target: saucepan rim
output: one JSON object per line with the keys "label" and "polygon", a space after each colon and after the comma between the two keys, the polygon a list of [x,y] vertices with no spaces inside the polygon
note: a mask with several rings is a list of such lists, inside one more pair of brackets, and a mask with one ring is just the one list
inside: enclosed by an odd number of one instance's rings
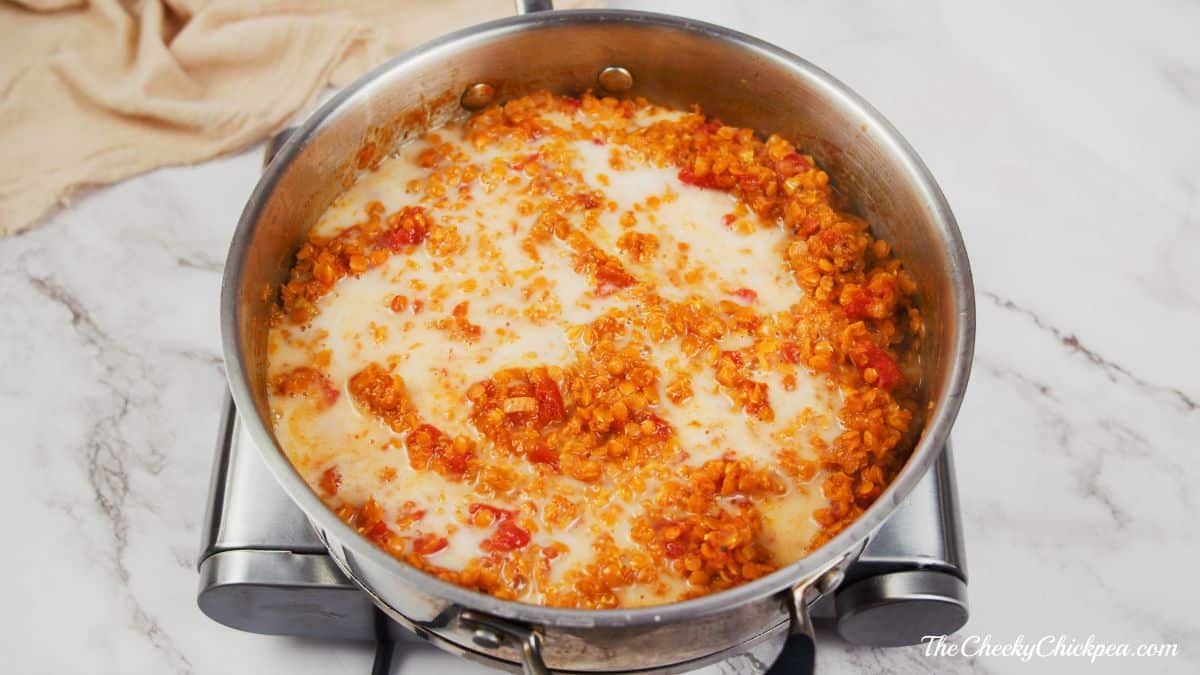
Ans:
{"label": "saucepan rim", "polygon": [[[503,18],[451,33],[385,62],[342,90],[314,112],[288,140],[260,178],[238,222],[224,270],[221,294],[222,343],[230,387],[242,420],[275,478],[306,515],[354,555],[389,570],[400,580],[457,605],[497,616],[551,626],[574,627],[621,627],[667,623],[704,616],[787,591],[824,568],[868,537],[895,509],[927,471],[943,447],[965,391],[973,353],[975,326],[974,290],[967,255],[951,209],[928,169],[901,135],[875,108],[832,76],[807,61],[763,40],[720,26],[664,14],[624,10],[560,10]],[[867,120],[869,131],[885,143],[933,214],[944,247],[957,327],[945,356],[953,361],[949,378],[906,465],[878,499],[850,526],[809,555],[764,577],[733,588],[681,602],[637,608],[596,610],[556,608],[504,600],[446,582],[393,558],[336,517],[297,472],[278,445],[254,403],[240,339],[239,308],[241,278],[256,226],[279,180],[317,132],[354,107],[356,98],[369,94],[370,85],[396,69],[445,57],[472,42],[499,39],[518,32],[551,27],[607,23],[645,25],[704,35],[731,44],[759,58],[777,62],[797,72]]]}

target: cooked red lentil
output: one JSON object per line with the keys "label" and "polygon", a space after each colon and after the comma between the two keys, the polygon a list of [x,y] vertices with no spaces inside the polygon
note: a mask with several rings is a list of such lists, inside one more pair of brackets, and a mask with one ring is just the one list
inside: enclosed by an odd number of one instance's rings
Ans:
{"label": "cooked red lentil", "polygon": [[885,241],[873,238],[865,222],[838,209],[826,174],[788,141],[634,100],[557,97],[543,92],[496,106],[364,165],[363,175],[324,214],[299,252],[270,337],[270,390],[277,438],[298,470],[345,521],[397,558],[451,582],[505,598],[556,606],[608,608],[670,602],[733,587],[796,560],[849,524],[877,497],[904,461],[916,410],[909,368],[923,327],[912,300],[915,286]]}

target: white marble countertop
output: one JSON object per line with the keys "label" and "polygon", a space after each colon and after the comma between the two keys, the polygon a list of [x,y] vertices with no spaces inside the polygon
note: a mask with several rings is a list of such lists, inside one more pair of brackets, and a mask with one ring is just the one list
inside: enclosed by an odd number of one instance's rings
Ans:
{"label": "white marble countertop", "polygon": [[[1197,672],[1200,668],[1200,621],[1193,581],[1200,548],[1200,356],[1200,41],[1197,3],[987,2],[675,2],[619,3],[689,15],[741,29],[786,47],[832,72],[875,104],[911,141],[936,175],[956,212],[973,262],[979,304],[977,356],[970,389],[954,433],[970,568],[971,623],[956,639],[989,635],[995,643],[1060,634],[1074,641],[1178,643],[1179,656],[1159,659],[1022,659],[1002,656],[928,657],[921,648],[877,649],[822,643],[823,672]],[[15,587],[0,621],[0,649],[8,672],[367,674],[372,652],[364,645],[308,642],[238,633],[209,621],[195,606],[195,561],[223,384],[217,316],[219,278],[229,236],[258,173],[260,147],[194,167],[161,170],[87,195],[23,236],[0,241],[0,426],[8,437],[1,504],[9,546],[0,569]],[[422,649],[405,658],[402,672],[460,671]]]}

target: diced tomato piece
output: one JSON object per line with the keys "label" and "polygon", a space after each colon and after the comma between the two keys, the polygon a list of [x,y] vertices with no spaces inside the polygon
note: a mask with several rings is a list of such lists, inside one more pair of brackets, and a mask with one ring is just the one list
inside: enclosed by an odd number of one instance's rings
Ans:
{"label": "diced tomato piece", "polygon": [[323,492],[331,496],[336,494],[342,482],[342,476],[336,467],[329,467],[322,475],[319,485]]}
{"label": "diced tomato piece", "polygon": [[470,461],[474,454],[474,449],[469,445],[464,449],[455,443],[453,439],[435,426],[428,424],[421,424],[412,430],[405,439],[410,466],[418,470],[432,469],[448,478],[457,478],[467,471]]}
{"label": "diced tomato piece", "polygon": [[796,364],[800,362],[801,356],[800,346],[793,342],[787,342],[782,345],[780,352],[783,359],[789,363]]}
{"label": "diced tomato piece", "polygon": [[736,219],[736,214],[731,213],[723,215],[723,221],[726,226],[732,226]]}
{"label": "diced tomato piece", "polygon": [[572,108],[577,109],[581,107],[582,103],[581,99],[575,97],[567,96],[563,97],[564,102],[568,104]]}
{"label": "diced tomato piece", "polygon": [[433,534],[425,533],[413,540],[413,552],[419,555],[425,556],[434,554],[446,548],[449,542],[447,538]]}
{"label": "diced tomato piece", "polygon": [[618,265],[602,264],[597,269],[595,273],[597,283],[596,294],[600,296],[607,296],[632,285],[636,282],[635,278]]}
{"label": "diced tomato piece", "polygon": [[798,173],[812,169],[812,164],[806,158],[795,152],[785,156],[776,162],[776,169],[781,176],[788,178]]}
{"label": "diced tomato piece", "polygon": [[408,246],[417,245],[424,241],[428,233],[429,223],[422,206],[408,206],[389,216],[387,222],[389,229],[380,234],[376,240],[376,245],[397,252]]}
{"label": "diced tomato piece", "polygon": [[694,171],[691,167],[685,167],[679,171],[678,178],[681,182],[703,188],[713,189],[717,189],[718,187],[712,174],[708,174],[702,177],[696,175]]}
{"label": "diced tomato piece", "polygon": [[864,350],[867,360],[866,366],[874,369],[878,376],[875,383],[879,388],[890,390],[903,380],[903,374],[896,362],[887,351],[870,342]]}
{"label": "diced tomato piece", "polygon": [[857,289],[846,304],[842,306],[843,312],[848,318],[858,319],[863,318],[882,318],[895,310],[896,288],[891,280],[885,278],[872,281],[869,285]]}
{"label": "diced tomato piece", "polygon": [[414,469],[423,470],[428,469],[433,459],[446,451],[450,444],[450,438],[437,427],[429,424],[421,424],[415,428],[407,435],[405,442],[407,447],[410,464]]}
{"label": "diced tomato piece", "polygon": [[862,291],[858,291],[852,297],[850,301],[842,307],[844,313],[848,318],[855,319],[859,319],[868,317],[868,310],[871,300],[870,296],[866,293]]}
{"label": "diced tomato piece", "polygon": [[364,536],[377,543],[384,543],[390,535],[390,530],[387,524],[381,520],[368,527]]}
{"label": "diced tomato piece", "polygon": [[481,542],[481,548],[486,551],[505,552],[521,548],[528,544],[530,540],[530,533],[514,523],[515,511],[503,509],[489,505],[478,503],[473,503],[467,508],[473,516],[482,510],[492,514],[492,521],[496,526],[496,531],[488,538]]}
{"label": "diced tomato piece", "polygon": [[445,454],[440,459],[445,473],[451,476],[459,476],[468,470],[471,454]]}
{"label": "diced tomato piece", "polygon": [[743,190],[750,191],[757,189],[760,185],[760,180],[757,176],[749,174],[743,174],[738,176],[738,184]]}
{"label": "diced tomato piece", "polygon": [[552,467],[555,471],[559,471],[559,458],[557,454],[544,445],[537,445],[526,454],[528,461],[535,464],[544,464]]}
{"label": "diced tomato piece", "polygon": [[480,544],[481,549],[491,552],[507,552],[522,548],[530,543],[531,537],[530,533],[507,519],[500,522],[495,533]]}
{"label": "diced tomato piece", "polygon": [[665,542],[664,549],[667,556],[671,558],[677,558],[682,556],[686,551],[686,546],[681,542],[677,540]]}
{"label": "diced tomato piece", "polygon": [[732,292],[732,294],[747,303],[755,303],[757,300],[757,293],[751,289],[745,288],[741,288]]}
{"label": "diced tomato piece", "polygon": [[538,424],[543,427],[549,424],[563,420],[565,416],[565,412],[563,400],[557,384],[548,375],[536,379],[534,395],[537,401]]}
{"label": "diced tomato piece", "polygon": [[426,230],[420,229],[392,228],[380,234],[376,242],[379,246],[394,251],[398,251],[407,246],[419,244],[424,241],[426,234]]}

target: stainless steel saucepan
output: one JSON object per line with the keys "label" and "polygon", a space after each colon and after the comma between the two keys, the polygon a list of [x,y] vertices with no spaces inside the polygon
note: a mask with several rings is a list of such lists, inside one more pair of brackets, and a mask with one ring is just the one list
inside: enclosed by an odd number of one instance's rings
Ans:
{"label": "stainless steel saucepan", "polygon": [[[935,181],[909,145],[877,111],[834,78],[799,57],[757,39],[721,27],[672,16],[628,11],[547,11],[549,2],[517,2],[520,15],[455,32],[400,56],[372,71],[325,104],[288,140],[267,169],[246,206],[233,239],[224,274],[221,303],[223,346],[231,389],[239,411],[267,466],[320,534],[337,564],[392,618],[447,649],[498,667],[529,672],[678,672],[746,653],[770,662],[789,634],[811,633],[808,606],[831,588],[871,534],[887,519],[942,451],[965,389],[972,357],[975,325],[973,289],[967,257],[953,215]],[[382,138],[396,144],[472,108],[544,89],[569,94],[589,89],[683,108],[694,104],[728,124],[780,134],[812,154],[878,235],[889,241],[919,284],[919,303],[928,329],[923,345],[922,395],[930,402],[924,429],[906,466],[873,506],[845,531],[805,558],[751,583],[694,600],[639,609],[567,610],[504,601],[438,580],[390,557],[337,518],[294,470],[274,439],[267,402],[267,337],[272,305],[310,226],[354,175],[354,156],[367,139]]]}

